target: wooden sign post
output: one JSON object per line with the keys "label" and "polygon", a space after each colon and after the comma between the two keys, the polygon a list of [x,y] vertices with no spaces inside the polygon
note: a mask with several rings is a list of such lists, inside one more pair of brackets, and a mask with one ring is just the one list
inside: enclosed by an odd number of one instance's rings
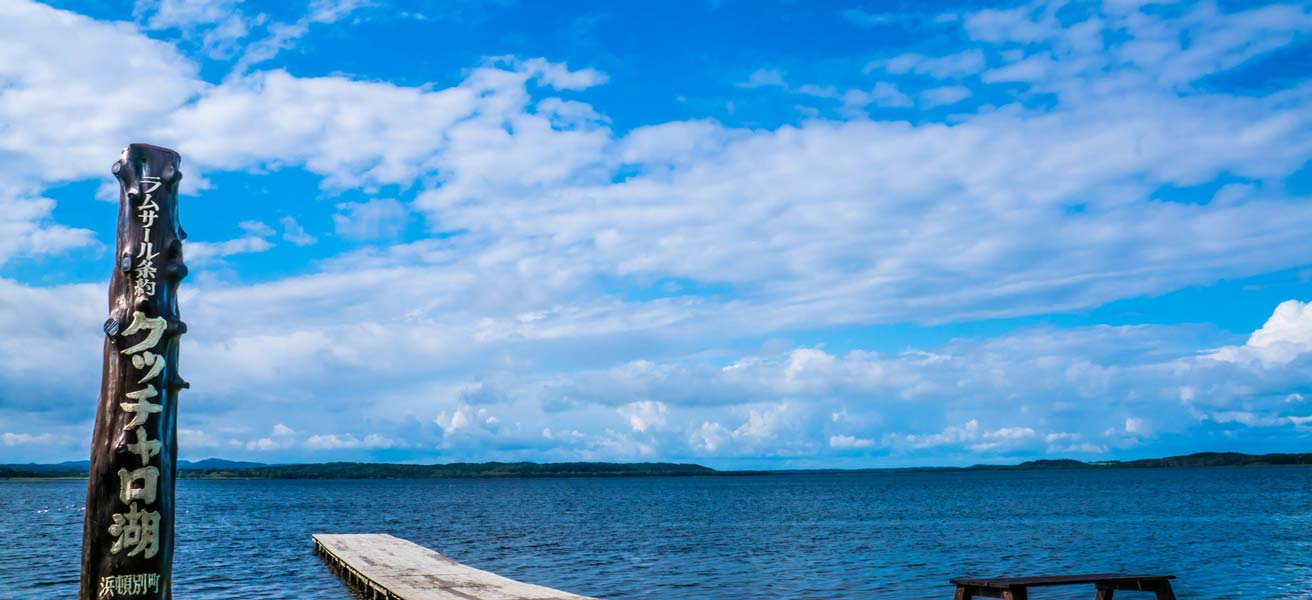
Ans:
{"label": "wooden sign post", "polygon": [[131,144],[111,167],[121,186],[115,264],[109,287],[109,317],[105,324],[104,360],[97,416],[92,440],[83,544],[79,600],[166,600],[171,598],[177,434],[176,423],[178,390],[188,387],[178,374],[178,336],[187,330],[178,315],[176,288],[187,272],[182,255],[183,232],[178,221],[177,196],[180,156],[173,150],[145,144]]}

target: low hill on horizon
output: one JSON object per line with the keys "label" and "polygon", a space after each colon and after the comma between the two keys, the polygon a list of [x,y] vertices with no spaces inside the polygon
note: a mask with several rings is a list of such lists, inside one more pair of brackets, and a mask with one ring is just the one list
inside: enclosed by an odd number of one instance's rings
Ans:
{"label": "low hill on horizon", "polygon": [[450,478],[545,477],[608,477],[699,476],[720,474],[713,469],[695,464],[658,463],[603,463],[599,462],[543,463],[520,462],[454,463],[429,465],[377,463],[333,462],[328,463],[281,465],[250,468],[193,469],[183,474],[181,478],[208,479],[241,478],[264,479],[405,479]]}
{"label": "low hill on horizon", "polygon": [[1052,470],[1075,469],[1140,468],[1182,468],[1217,467],[1270,466],[1312,466],[1312,453],[1275,453],[1259,455],[1252,455],[1234,452],[1200,452],[1185,455],[1160,458],[1123,461],[1114,460],[1089,462],[1067,459],[1026,461],[1017,465],[975,465],[966,469],[973,470]]}
{"label": "low hill on horizon", "polygon": [[[414,464],[341,462],[273,465],[210,458],[195,462],[179,461],[179,479],[391,479],[541,477],[649,477],[735,475],[748,472],[720,472],[702,465],[669,463],[614,463],[592,462],[548,463],[517,462],[454,463],[426,465]],[[0,465],[0,479],[63,478],[85,478],[89,467],[88,461],[71,461],[57,464],[18,464]]]}
{"label": "low hill on horizon", "polygon": [[[695,464],[681,463],[634,463],[570,462],[566,463],[498,462],[431,464],[337,462],[275,465],[212,458],[199,461],[179,461],[179,479],[381,479],[605,477],[665,477],[766,475],[780,473],[945,472],[1000,471],[1030,471],[1288,466],[1312,466],[1312,453],[1279,453],[1256,455],[1231,452],[1201,452],[1186,455],[1125,461],[1116,460],[1088,462],[1071,459],[1042,459],[1011,465],[978,464],[966,467],[926,467],[847,469],[734,470],[722,471]],[[0,464],[0,479],[86,478],[88,461],[68,461],[56,464]]]}
{"label": "low hill on horizon", "polygon": [[[0,464],[0,469],[42,473],[68,473],[72,475],[80,474],[84,477],[89,469],[90,460],[79,460],[48,464],[35,463],[17,464]],[[230,469],[265,467],[271,466],[265,463],[241,461],[233,461],[216,458],[209,458],[198,461],[179,460],[177,466],[180,471],[191,470]]]}

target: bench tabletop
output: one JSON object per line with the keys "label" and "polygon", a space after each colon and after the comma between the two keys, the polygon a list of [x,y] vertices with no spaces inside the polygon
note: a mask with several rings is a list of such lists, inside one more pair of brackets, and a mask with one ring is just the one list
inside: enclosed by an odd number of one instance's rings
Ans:
{"label": "bench tabletop", "polygon": [[1121,583],[1169,580],[1176,578],[1172,575],[1118,574],[1081,574],[1074,575],[996,578],[955,578],[950,581],[954,584],[983,588],[1004,589],[1014,586],[1031,587],[1076,584]]}

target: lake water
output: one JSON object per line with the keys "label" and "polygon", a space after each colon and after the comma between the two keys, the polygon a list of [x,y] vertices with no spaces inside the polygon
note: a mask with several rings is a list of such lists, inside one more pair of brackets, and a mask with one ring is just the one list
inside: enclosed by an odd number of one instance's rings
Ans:
{"label": "lake water", "polygon": [[[311,533],[385,532],[415,541],[465,563],[516,579],[610,599],[952,598],[951,576],[1122,572],[1176,573],[1179,598],[1312,598],[1312,468],[1223,468],[1089,472],[897,473],[701,478],[331,481],[180,481],[175,593],[182,600],[281,599],[349,600],[353,598],[312,554]],[[76,596],[85,483],[69,481],[0,481],[0,598],[49,600]],[[1031,598],[1092,598],[1092,588],[1044,588]]]}

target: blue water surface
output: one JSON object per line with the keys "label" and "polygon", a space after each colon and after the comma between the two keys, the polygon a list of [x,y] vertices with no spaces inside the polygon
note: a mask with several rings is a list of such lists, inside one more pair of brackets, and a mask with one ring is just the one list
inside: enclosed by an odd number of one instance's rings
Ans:
{"label": "blue water surface", "polygon": [[[412,540],[467,564],[521,580],[607,599],[952,598],[951,577],[1090,572],[1174,573],[1179,598],[1312,598],[1312,468],[1204,469],[1023,472],[810,474],[681,478],[332,481],[180,481],[174,596],[182,600],[279,599],[351,600],[352,596],[312,554],[311,533],[385,532]],[[70,481],[0,481],[0,598],[45,600],[76,597],[85,482]],[[1048,588],[1031,592],[1032,599],[1091,598],[1092,589]]]}

